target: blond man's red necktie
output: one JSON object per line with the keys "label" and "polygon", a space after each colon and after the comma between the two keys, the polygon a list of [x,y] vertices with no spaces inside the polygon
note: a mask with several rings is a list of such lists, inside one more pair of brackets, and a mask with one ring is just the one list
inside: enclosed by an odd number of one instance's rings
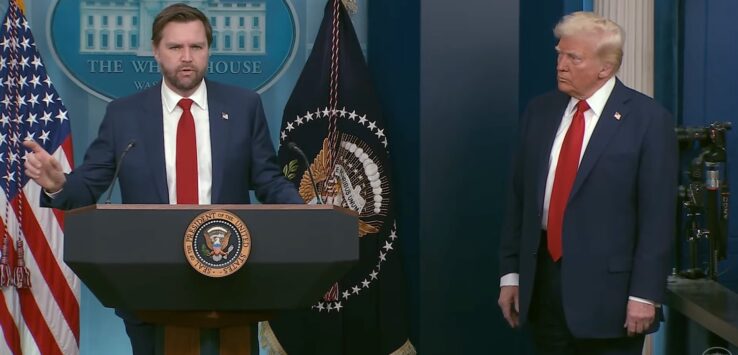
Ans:
{"label": "blond man's red necktie", "polygon": [[547,244],[550,255],[554,261],[558,261],[562,256],[562,243],[563,221],[567,204],[576,176],[580,158],[585,126],[584,114],[590,107],[584,99],[577,103],[577,107],[571,124],[565,136],[559,155],[549,205],[547,227]]}

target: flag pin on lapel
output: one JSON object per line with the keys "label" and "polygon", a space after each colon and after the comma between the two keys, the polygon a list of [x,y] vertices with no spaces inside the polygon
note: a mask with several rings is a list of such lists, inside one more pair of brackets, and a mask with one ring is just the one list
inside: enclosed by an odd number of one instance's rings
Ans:
{"label": "flag pin on lapel", "polygon": [[621,118],[622,117],[620,113],[619,112],[615,112],[614,117],[615,119],[619,121]]}
{"label": "flag pin on lapel", "polygon": [[222,112],[221,114],[221,118],[225,120],[228,120],[229,118],[229,114],[225,112]]}

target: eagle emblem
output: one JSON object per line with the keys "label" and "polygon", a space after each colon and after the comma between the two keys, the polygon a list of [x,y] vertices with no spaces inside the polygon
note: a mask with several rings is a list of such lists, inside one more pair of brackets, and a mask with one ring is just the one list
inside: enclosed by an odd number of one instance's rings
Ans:
{"label": "eagle emblem", "polygon": [[227,276],[239,270],[246,262],[250,253],[251,245],[250,233],[245,223],[238,215],[226,210],[208,210],[195,217],[186,229],[183,246],[185,256],[190,265],[198,272],[209,277],[222,277]]}
{"label": "eagle emblem", "polygon": [[[229,253],[234,249],[233,245],[229,245],[229,240],[232,232],[220,226],[216,226],[204,231],[205,242],[208,249],[207,256],[211,257],[215,261],[219,261],[222,259],[227,259]],[[224,250],[224,247],[228,247],[228,250]]]}
{"label": "eagle emblem", "polygon": [[[379,232],[383,223],[382,217],[387,213],[389,184],[387,178],[372,160],[374,154],[369,146],[357,138],[346,134],[342,134],[343,140],[339,151],[338,164],[330,172],[329,142],[327,138],[323,140],[322,148],[318,153],[310,167],[320,191],[325,191],[327,195],[322,198],[326,203],[348,208],[359,213],[359,229],[360,237]],[[302,176],[298,192],[307,203],[313,203],[317,200],[307,172]],[[358,161],[366,154],[365,161]]]}

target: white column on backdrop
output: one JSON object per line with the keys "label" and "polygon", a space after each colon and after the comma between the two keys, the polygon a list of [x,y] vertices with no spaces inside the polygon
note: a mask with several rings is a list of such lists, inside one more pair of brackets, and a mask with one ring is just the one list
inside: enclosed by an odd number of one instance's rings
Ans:
{"label": "white column on backdrop", "polygon": [[593,5],[594,12],[619,24],[625,30],[625,42],[623,62],[618,75],[624,84],[647,95],[653,97],[654,87],[654,0],[620,0],[616,1],[600,0],[594,0]]}

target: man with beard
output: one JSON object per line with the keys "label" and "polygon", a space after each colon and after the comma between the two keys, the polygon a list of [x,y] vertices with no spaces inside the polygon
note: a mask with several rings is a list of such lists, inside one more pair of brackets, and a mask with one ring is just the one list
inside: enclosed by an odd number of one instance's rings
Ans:
{"label": "man with beard", "polygon": [[[249,204],[249,191],[253,189],[262,203],[304,203],[294,187],[279,171],[259,95],[252,91],[204,79],[209,57],[209,48],[212,41],[212,29],[206,16],[198,9],[182,4],[174,4],[161,11],[153,21],[152,36],[153,53],[163,75],[162,84],[136,94],[113,101],[109,104],[97,137],[88,149],[83,164],[69,174],[63,173],[60,163],[34,141],[27,141],[23,144],[30,150],[25,163],[26,174],[43,187],[42,206],[69,209],[94,204],[111,183],[122,153],[133,144],[120,168],[119,180],[122,203],[151,204]],[[117,310],[117,314],[123,318],[135,354],[155,354],[155,327],[138,320],[128,312]]]}

